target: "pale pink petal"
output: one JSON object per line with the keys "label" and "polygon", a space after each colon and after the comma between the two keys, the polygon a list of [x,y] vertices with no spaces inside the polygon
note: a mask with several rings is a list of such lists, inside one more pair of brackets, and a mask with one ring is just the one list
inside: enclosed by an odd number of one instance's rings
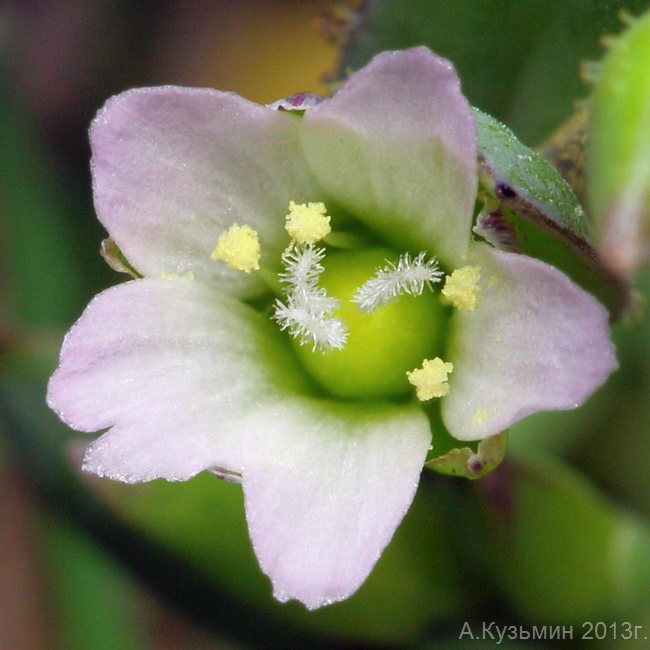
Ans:
{"label": "pale pink petal", "polygon": [[472,312],[458,312],[455,318],[455,330],[448,357],[455,365],[449,381],[450,393],[442,400],[442,413],[445,424],[452,435],[460,440],[477,440],[498,433],[529,414],[540,411],[569,409],[579,406],[600,386],[617,366],[614,348],[609,338],[608,315],[604,307],[594,298],[576,285],[560,271],[540,261],[521,255],[500,251],[483,244],[473,248],[472,260],[481,266],[482,291],[478,308]]}
{"label": "pale pink petal", "polygon": [[431,438],[428,420],[417,406],[366,405],[295,400],[273,408],[262,409],[252,415],[246,442],[247,450],[243,478],[247,517],[252,541],[262,568],[272,579],[275,595],[279,600],[298,599],[311,609],[346,598],[354,592],[366,578],[403,517],[413,498]]}
{"label": "pale pink petal", "polygon": [[287,242],[283,227],[289,201],[318,201],[322,197],[301,155],[297,132],[299,120],[295,116],[257,105],[232,94],[206,89],[160,87],[131,90],[110,99],[94,120],[91,130],[92,158],[95,204],[99,218],[134,267],[146,277],[160,277],[161,273],[193,274],[198,279],[218,282],[221,289],[251,293],[260,282],[259,275],[229,270],[224,263],[209,260],[219,235],[233,223],[246,224],[259,231],[263,246],[263,262],[277,259]]}
{"label": "pale pink petal", "polygon": [[89,447],[85,461],[86,470],[126,482],[144,481],[159,477],[181,481],[212,465],[238,472],[241,468],[240,429],[238,422],[260,403],[270,400],[302,377],[271,321],[230,297],[214,293],[193,281],[136,280],[107,290],[94,299],[64,341],[59,368],[51,378],[48,390],[48,403],[72,429],[88,432],[111,428]]}
{"label": "pale pink petal", "polygon": [[449,62],[436,56],[423,47],[403,51],[382,53],[350,78],[331,100],[307,110],[303,122],[302,141],[306,156],[319,181],[339,203],[371,228],[380,232],[396,245],[417,250],[428,250],[450,265],[459,263],[467,252],[471,222],[477,190],[476,144],[475,127],[470,107],[461,92],[458,77]]}

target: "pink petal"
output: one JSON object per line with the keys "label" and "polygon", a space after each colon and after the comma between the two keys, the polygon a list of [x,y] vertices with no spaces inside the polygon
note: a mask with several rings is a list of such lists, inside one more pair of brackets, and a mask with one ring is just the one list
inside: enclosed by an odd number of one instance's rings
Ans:
{"label": "pink petal", "polygon": [[449,62],[436,56],[423,46],[404,51],[382,53],[353,75],[332,99],[307,111],[304,118],[303,143],[305,154],[318,179],[344,208],[400,246],[417,250],[427,249],[448,264],[458,263],[466,255],[477,187],[476,138],[471,109],[461,92],[458,77]]}
{"label": "pink petal", "polygon": [[431,438],[427,419],[417,406],[362,405],[295,400],[281,408],[259,410],[253,418],[260,423],[256,434],[246,439],[247,457],[243,478],[248,523],[254,547],[262,568],[272,579],[275,597],[281,600],[298,599],[311,609],[346,598],[361,585],[381,554],[412,501]]}
{"label": "pink petal", "polygon": [[298,142],[298,121],[294,116],[257,105],[232,94],[206,89],[160,87],[131,90],[112,98],[98,114],[91,128],[92,162],[95,203],[99,218],[134,267],[145,276],[158,278],[162,272],[184,274],[192,271],[197,279],[214,281],[235,291],[251,293],[260,281],[257,276],[230,270],[223,263],[211,261],[210,256],[220,234],[234,222],[245,223],[259,231],[265,249],[262,261],[277,258],[287,243],[283,227],[289,201],[317,201],[321,196],[302,158]]}
{"label": "pink petal", "polygon": [[598,388],[617,367],[614,347],[609,338],[608,313],[601,304],[554,267],[525,256],[501,251],[477,244],[473,250],[472,260],[481,265],[482,292],[479,305],[474,312],[458,312],[452,345],[448,356],[455,366],[449,381],[451,391],[442,401],[442,417],[451,434],[461,440],[476,440],[498,433],[528,415],[540,411],[569,409],[579,406]]}
{"label": "pink petal", "polygon": [[239,421],[261,402],[272,400],[291,383],[292,371],[298,382],[301,376],[271,322],[230,297],[217,294],[192,281],[136,280],[107,290],[94,299],[64,341],[59,367],[49,382],[48,404],[73,429],[90,432],[112,427],[87,450],[84,468],[99,475],[129,482],[144,481],[159,477],[180,481],[214,465],[240,473],[242,464]]}
{"label": "pink petal", "polygon": [[185,480],[203,469],[217,468],[242,476],[250,534],[263,570],[271,577],[278,599],[297,598],[312,608],[349,596],[364,581],[411,503],[430,441],[428,420],[416,405],[353,405],[301,397],[303,374],[271,322],[229,296],[218,295],[196,282],[143,279],[116,286],[95,298],[65,339],[60,364],[48,387],[48,403],[71,427],[84,432],[110,428],[87,448],[85,470],[128,483],[159,478]]}

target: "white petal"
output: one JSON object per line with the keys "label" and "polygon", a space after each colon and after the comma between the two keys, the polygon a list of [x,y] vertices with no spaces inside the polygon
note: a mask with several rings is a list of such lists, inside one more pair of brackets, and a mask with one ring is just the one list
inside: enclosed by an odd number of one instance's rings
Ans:
{"label": "white petal", "polygon": [[475,312],[457,312],[453,343],[447,359],[455,364],[449,380],[450,392],[442,401],[442,413],[445,424],[452,435],[460,440],[476,440],[498,433],[528,415],[538,411],[570,409],[579,406],[600,386],[617,366],[614,347],[610,340],[607,311],[595,298],[576,285],[560,271],[540,261],[522,255],[500,251],[483,244],[473,248],[472,262],[480,264],[482,290]]}
{"label": "white petal", "polygon": [[65,339],[59,367],[48,384],[48,404],[74,429],[91,432],[111,427],[86,451],[85,470],[127,482],[144,481],[159,477],[175,480],[184,480],[204,469],[216,466],[239,473],[241,469],[241,432],[238,422],[260,403],[273,399],[291,380],[300,381],[301,374],[270,321],[228,296],[217,294],[192,281],[136,280],[107,290],[94,299]]}
{"label": "white petal", "polygon": [[309,400],[294,400],[274,408],[262,409],[251,416],[243,479],[247,516],[252,540],[262,568],[272,579],[275,595],[279,600],[298,599],[311,609],[346,598],[354,592],[367,577],[412,501],[430,442],[429,424],[418,406],[400,406],[349,404]]}
{"label": "white petal", "polygon": [[249,292],[260,282],[259,277],[228,269],[224,263],[209,260],[219,235],[233,223],[246,224],[259,231],[263,249],[262,264],[277,258],[288,242],[283,222],[290,201],[316,201],[322,198],[303,160],[298,141],[298,117],[257,105],[233,94],[207,89],[167,87],[130,90],[110,99],[95,119],[91,128],[92,164],[95,203],[99,218],[134,267],[145,276],[157,278],[163,273],[194,274],[197,279],[218,281],[220,289]]}
{"label": "white petal", "polygon": [[461,92],[458,77],[449,62],[421,47],[403,51],[382,53],[364,68],[352,75],[332,99],[308,110],[303,120],[302,140],[306,156],[320,183],[351,213],[401,247],[427,250],[449,265],[461,263],[467,251],[477,187],[477,158],[474,120],[469,105]]}

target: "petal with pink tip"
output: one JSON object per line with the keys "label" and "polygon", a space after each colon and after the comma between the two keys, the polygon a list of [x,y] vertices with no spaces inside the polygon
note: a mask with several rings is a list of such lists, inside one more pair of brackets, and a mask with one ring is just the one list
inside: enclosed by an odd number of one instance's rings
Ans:
{"label": "petal with pink tip", "polygon": [[312,609],[343,599],[354,593],[366,578],[390,539],[413,499],[431,438],[427,419],[417,406],[368,405],[308,400],[294,400],[272,408],[261,409],[252,416],[246,441],[246,460],[243,476],[247,518],[254,547],[262,568],[272,579],[275,597],[282,601],[296,598]]}
{"label": "petal with pink tip", "polygon": [[451,64],[423,47],[408,50],[381,53],[365,67],[352,75],[332,99],[308,110],[303,120],[302,141],[307,159],[319,182],[344,207],[370,227],[403,247],[429,251],[448,264],[460,263],[466,254],[477,188],[477,156],[475,126],[470,107],[461,92],[458,78]]}
{"label": "petal with pink tip", "polygon": [[607,311],[595,298],[576,285],[560,271],[538,260],[517,254],[500,251],[482,244],[473,248],[473,261],[481,266],[481,290],[478,307],[472,312],[458,312],[449,359],[455,366],[449,380],[450,392],[442,401],[442,415],[449,432],[459,440],[477,440],[496,434],[528,415],[540,411],[569,409],[579,406],[600,386],[617,366],[614,347],[610,340]]}
{"label": "petal with pink tip", "polygon": [[297,391],[301,373],[270,321],[229,296],[216,294],[200,284],[187,280],[168,281],[143,279],[116,286],[95,297],[65,339],[58,368],[48,384],[48,403],[71,428],[81,431],[109,430],[89,446],[83,468],[96,474],[128,482],[145,481],[160,477],[172,480],[185,480],[201,470],[215,466],[239,473],[241,469],[241,431],[237,422],[259,404],[273,399],[288,386]]}
{"label": "petal with pink tip", "polygon": [[298,117],[257,105],[233,94],[213,90],[167,86],[130,90],[110,99],[96,117],[91,127],[92,163],[95,203],[98,216],[131,264],[144,276],[157,278],[163,273],[185,274],[192,272],[197,279],[218,282],[221,289],[250,294],[260,283],[259,277],[230,270],[223,264],[209,259],[220,234],[233,223],[246,224],[259,231],[263,247],[262,264],[278,257],[287,241],[283,227],[289,201],[316,201],[322,196],[303,160],[298,141]]}

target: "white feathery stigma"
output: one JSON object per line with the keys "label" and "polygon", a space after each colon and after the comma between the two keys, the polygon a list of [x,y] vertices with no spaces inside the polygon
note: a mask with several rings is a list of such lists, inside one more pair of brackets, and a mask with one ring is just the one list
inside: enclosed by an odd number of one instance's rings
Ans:
{"label": "white feathery stigma", "polygon": [[325,255],[325,248],[314,248],[310,245],[290,245],[283,253],[281,258],[285,271],[279,275],[282,282],[288,285],[290,291],[294,291],[298,289],[315,289],[317,285],[320,275],[323,271],[323,267],[321,263]]}
{"label": "white feathery stigma", "polygon": [[324,351],[332,348],[340,349],[344,347],[347,337],[347,330],[342,320],[329,317],[324,313],[312,311],[302,301],[296,299],[293,295],[288,297],[287,304],[276,299],[274,317],[282,330],[288,329],[289,333],[303,344],[312,343],[314,351],[319,348]]}
{"label": "white feathery stigma", "polygon": [[318,347],[324,351],[332,348],[339,349],[343,348],[347,339],[347,329],[341,319],[333,318],[332,314],[339,304],[337,299],[328,295],[325,289],[318,287],[318,281],[323,270],[321,262],[325,254],[324,248],[314,249],[312,245],[292,245],[282,254],[282,260],[285,270],[280,276],[282,282],[287,285],[287,299],[286,303],[276,299],[273,317],[283,330],[288,329],[290,334],[304,344],[311,342],[315,351]]}
{"label": "white feathery stigma", "polygon": [[351,300],[357,304],[362,312],[371,313],[393,301],[404,293],[411,295],[419,295],[423,292],[425,285],[430,287],[431,283],[438,282],[444,274],[439,268],[435,259],[425,259],[425,253],[421,252],[413,260],[408,253],[401,255],[397,263],[389,262],[358,289]]}

